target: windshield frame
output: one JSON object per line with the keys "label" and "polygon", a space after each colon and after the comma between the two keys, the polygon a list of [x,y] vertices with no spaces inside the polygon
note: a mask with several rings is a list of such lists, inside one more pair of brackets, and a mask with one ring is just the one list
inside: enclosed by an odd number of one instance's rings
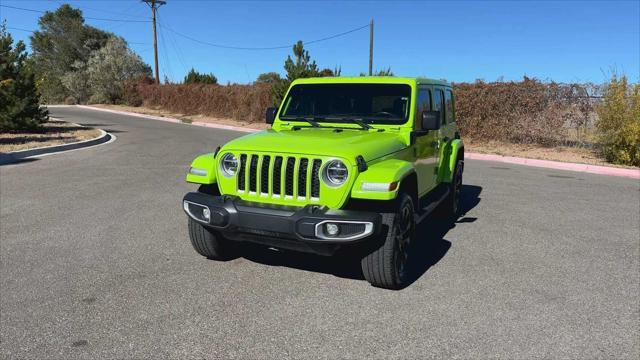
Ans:
{"label": "windshield frame", "polygon": [[[329,82],[325,83],[306,83],[296,84],[290,87],[278,111],[277,119],[282,122],[307,122],[299,118],[306,117],[311,118],[318,123],[348,125],[357,125],[351,119],[355,119],[360,121],[367,125],[377,126],[378,125],[385,125],[402,126],[407,124],[412,118],[412,102],[414,94],[413,87],[409,84],[401,82],[395,83],[373,83],[365,82],[359,83],[343,82]],[[397,86],[404,87],[408,90],[407,95],[406,112],[403,118],[396,117],[392,118],[365,116],[342,114],[316,115],[284,115],[286,105],[291,101],[292,93],[296,87],[337,86],[336,85],[355,86]]]}

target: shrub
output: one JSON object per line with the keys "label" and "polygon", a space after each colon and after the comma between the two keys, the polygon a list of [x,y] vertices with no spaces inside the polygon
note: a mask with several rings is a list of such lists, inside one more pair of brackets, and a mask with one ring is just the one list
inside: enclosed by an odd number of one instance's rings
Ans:
{"label": "shrub", "polygon": [[35,85],[35,77],[31,68],[26,61],[25,45],[22,41],[18,41],[14,48],[12,36],[6,32],[5,24],[0,24],[0,131],[27,130],[36,130],[47,118],[47,111],[39,106],[40,96]]}
{"label": "shrub", "polygon": [[606,159],[611,162],[621,164],[640,166],[640,84],[629,85],[626,76],[619,77],[615,73],[604,89],[603,103],[597,109],[599,119],[596,125],[599,133],[599,138]]}
{"label": "shrub", "polygon": [[272,105],[271,90],[269,84],[241,85],[225,85],[227,86],[205,84],[163,85],[156,85],[138,84],[137,89],[146,106],[160,107],[170,111],[187,115],[194,115],[199,114],[223,118],[230,118],[242,121],[253,122],[264,121],[264,110]]}
{"label": "shrub", "polygon": [[494,140],[518,143],[535,143],[543,145],[552,145],[567,144],[569,138],[568,129],[585,123],[592,111],[592,102],[585,86],[576,84],[544,83],[538,80],[525,77],[522,82],[498,82],[486,83],[481,81],[453,84],[456,97],[456,114],[462,134],[476,140]]}
{"label": "shrub", "polygon": [[184,80],[184,84],[217,84],[218,82],[216,77],[212,74],[206,74],[200,73],[196,71],[192,68],[187,75]]}
{"label": "shrub", "polygon": [[270,84],[270,85],[278,82],[282,80],[280,75],[278,73],[274,72],[269,72],[267,73],[263,73],[258,76],[255,82],[256,83],[266,84]]}
{"label": "shrub", "polygon": [[128,47],[123,39],[118,37],[111,37],[105,45],[98,50],[94,51],[88,61],[86,70],[92,94],[89,101],[93,103],[117,103],[122,101],[124,91],[125,83],[132,80],[150,76],[151,72],[150,68],[143,62],[141,58],[130,49]]}

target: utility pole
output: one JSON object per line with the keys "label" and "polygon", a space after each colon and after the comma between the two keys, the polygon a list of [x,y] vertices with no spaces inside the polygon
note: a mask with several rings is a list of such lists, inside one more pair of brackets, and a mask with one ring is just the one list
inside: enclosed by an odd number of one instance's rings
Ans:
{"label": "utility pole", "polygon": [[155,83],[158,84],[160,83],[159,78],[158,54],[157,44],[156,21],[156,13],[158,7],[166,4],[166,1],[162,0],[140,0],[150,6],[152,13],[153,34],[154,40],[153,38],[154,49],[155,71]]}
{"label": "utility pole", "polygon": [[374,24],[373,17],[370,22],[370,32],[369,53],[369,76],[372,76],[373,66],[373,40],[374,28]]}

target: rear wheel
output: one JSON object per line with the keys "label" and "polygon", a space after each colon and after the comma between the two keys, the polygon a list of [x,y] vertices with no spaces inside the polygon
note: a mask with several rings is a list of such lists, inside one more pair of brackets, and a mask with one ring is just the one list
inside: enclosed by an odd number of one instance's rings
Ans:
{"label": "rear wheel", "polygon": [[188,218],[189,234],[191,242],[195,250],[201,255],[213,260],[229,260],[237,257],[235,246],[216,232],[204,226],[191,218]]}
{"label": "rear wheel", "polygon": [[452,181],[449,185],[449,194],[446,198],[441,205],[442,207],[440,212],[443,217],[447,218],[456,219],[460,214],[460,209],[462,190],[462,184],[463,162],[458,159],[455,166]]}
{"label": "rear wheel", "polygon": [[409,249],[415,234],[414,206],[412,197],[405,193],[399,193],[396,208],[394,213],[382,213],[382,219],[383,231],[381,235],[383,242],[381,246],[361,259],[361,263],[362,271],[365,278],[368,282],[375,286],[391,289],[398,289],[403,287],[406,283],[408,272]]}

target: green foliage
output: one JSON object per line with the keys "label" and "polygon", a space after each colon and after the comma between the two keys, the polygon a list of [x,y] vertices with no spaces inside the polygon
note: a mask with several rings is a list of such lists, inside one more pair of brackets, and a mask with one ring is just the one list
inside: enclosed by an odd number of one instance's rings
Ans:
{"label": "green foliage", "polygon": [[619,78],[615,73],[609,83],[604,87],[603,102],[597,109],[599,118],[596,124],[599,134],[599,138],[606,159],[611,162],[621,164],[640,166],[640,84],[630,85],[625,75]]}
{"label": "green foliage", "polygon": [[276,83],[282,80],[281,76],[278,73],[274,72],[270,72],[266,73],[263,73],[259,75],[255,82],[261,84],[267,84],[271,85]]}
{"label": "green foliage", "polygon": [[184,80],[184,84],[218,84],[217,79],[214,74],[210,73],[211,74],[206,74],[200,73],[196,71],[192,68],[187,75]]}
{"label": "green foliage", "polygon": [[[386,68],[388,69],[384,69],[373,72],[372,76],[394,76],[394,74],[391,69],[391,67]],[[360,73],[360,76],[368,76],[368,75],[364,73]]]}
{"label": "green foliage", "polygon": [[319,76],[324,77],[339,77],[341,74],[341,68],[339,67],[335,67],[337,68],[331,69],[327,68],[323,69],[319,72]]}
{"label": "green foliage", "polygon": [[14,48],[12,36],[6,31],[6,24],[0,24],[0,131],[25,130],[33,130],[38,128],[41,123],[47,120],[47,111],[39,107],[39,94],[36,87],[34,75],[30,65],[26,62],[25,44],[21,41],[17,42]]}
{"label": "green foliage", "polygon": [[72,65],[71,70],[63,74],[60,80],[66,90],[67,96],[65,99],[66,104],[68,98],[73,98],[76,103],[86,103],[91,95],[91,91],[88,73],[87,72],[87,63],[80,61],[75,61]]}
{"label": "green foliage", "polygon": [[278,105],[281,103],[284,96],[292,81],[299,78],[319,77],[321,74],[315,61],[312,62],[308,51],[304,50],[303,41],[299,41],[293,46],[293,50],[295,61],[289,55],[285,61],[284,68],[286,72],[286,77],[280,81],[274,83],[272,87],[273,93],[274,103]]}
{"label": "green foliage", "polygon": [[[46,12],[39,20],[40,30],[34,32],[31,37],[32,59],[38,86],[42,94],[44,101],[49,103],[60,102],[67,96],[80,94],[84,96],[86,89],[81,85],[83,81],[73,76],[64,80],[65,75],[69,72],[76,72],[86,64],[92,52],[104,46],[108,39],[114,35],[84,24],[81,11],[66,4],[61,6],[55,12]],[[66,87],[64,83],[72,85],[71,89]]]}
{"label": "green foliage", "polygon": [[129,81],[133,81],[151,76],[151,70],[149,66],[144,63],[140,57],[128,48],[126,43],[122,38],[116,37],[111,37],[103,47],[93,52],[87,63],[86,73],[89,81],[92,94],[89,102],[112,103],[116,103],[121,102],[123,96],[125,84]]}

